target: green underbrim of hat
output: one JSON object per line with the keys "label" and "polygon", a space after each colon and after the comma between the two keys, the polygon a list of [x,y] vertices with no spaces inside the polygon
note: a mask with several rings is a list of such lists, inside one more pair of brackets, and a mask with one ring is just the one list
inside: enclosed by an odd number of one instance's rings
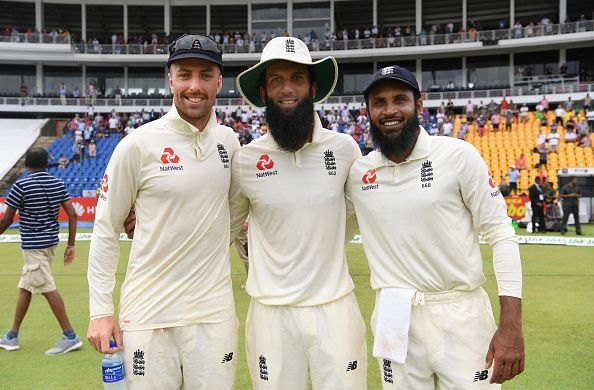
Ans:
{"label": "green underbrim of hat", "polygon": [[[281,59],[272,59],[264,62],[259,63],[243,72],[237,77],[236,84],[241,95],[246,101],[250,105],[257,108],[264,108],[266,105],[264,101],[260,96],[259,83],[262,74],[268,66],[276,62],[281,61]],[[316,76],[317,88],[317,92],[313,99],[314,103],[324,102],[331,94],[336,86],[338,75],[338,67],[336,61],[333,57],[327,57],[321,60],[316,61],[311,64],[303,64],[312,67]]]}

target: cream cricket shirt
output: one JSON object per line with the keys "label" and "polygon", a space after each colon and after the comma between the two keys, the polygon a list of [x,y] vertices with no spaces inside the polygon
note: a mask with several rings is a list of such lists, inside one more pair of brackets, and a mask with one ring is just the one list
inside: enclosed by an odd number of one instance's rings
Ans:
{"label": "cream cricket shirt", "polygon": [[431,137],[421,127],[418,140],[409,158],[401,164],[394,163],[375,150],[355,163],[350,171],[347,194],[352,198],[362,236],[364,247],[371,269],[371,284],[374,289],[392,287],[413,289],[423,292],[437,292],[453,290],[473,290],[484,283],[478,237],[479,233],[492,245],[502,240],[515,240],[515,233],[511,225],[504,200],[489,174],[486,165],[478,152],[470,143],[448,137]]}
{"label": "cream cricket shirt", "polygon": [[345,235],[346,215],[344,191],[349,169],[353,163],[361,154],[356,142],[349,136],[324,129],[316,113],[312,141],[295,153],[281,151],[269,133],[238,150],[233,159],[233,170],[231,190],[231,239],[237,235],[249,211],[249,228],[248,241],[250,268],[246,290],[251,297],[266,305],[313,306],[333,301],[351,292],[354,286],[349,274],[345,254]]}
{"label": "cream cricket shirt", "polygon": [[234,305],[230,275],[229,254],[229,217],[228,194],[231,174],[230,159],[240,146],[231,128],[217,125],[215,111],[211,113],[210,119],[202,132],[183,120],[174,106],[165,116],[140,128],[122,140],[114,151],[102,181],[90,251],[88,274],[90,294],[90,313],[91,319],[114,314],[112,297],[119,254],[119,233],[132,205],[136,208],[136,226],[125,279],[121,289],[119,320],[123,330],[141,330],[185,325],[208,322],[220,322],[234,317]]}

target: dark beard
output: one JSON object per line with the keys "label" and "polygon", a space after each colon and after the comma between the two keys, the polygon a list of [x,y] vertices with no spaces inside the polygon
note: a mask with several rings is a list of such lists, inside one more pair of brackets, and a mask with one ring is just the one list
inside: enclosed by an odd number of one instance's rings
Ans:
{"label": "dark beard", "polygon": [[306,142],[313,125],[313,116],[314,112],[313,97],[311,93],[303,99],[292,112],[286,112],[270,99],[266,98],[266,117],[271,135],[282,151],[295,152],[301,148]]}
{"label": "dark beard", "polygon": [[370,132],[372,136],[374,146],[387,158],[391,156],[397,156],[410,149],[416,141],[419,129],[418,111],[416,108],[414,115],[412,118],[405,121],[400,135],[396,137],[392,136],[385,136],[379,129],[374,121],[370,120]]}

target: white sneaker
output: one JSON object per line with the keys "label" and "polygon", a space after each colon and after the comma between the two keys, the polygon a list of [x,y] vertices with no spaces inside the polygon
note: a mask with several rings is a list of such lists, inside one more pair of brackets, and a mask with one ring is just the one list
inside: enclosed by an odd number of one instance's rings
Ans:
{"label": "white sneaker", "polygon": [[64,336],[61,337],[53,348],[50,349],[45,352],[46,355],[55,355],[64,354],[71,351],[79,349],[83,344],[77,335],[75,339],[71,340]]}
{"label": "white sneaker", "polygon": [[0,340],[0,348],[2,348],[8,351],[18,350],[20,347],[18,343],[18,337],[16,337],[12,339],[8,339],[8,334],[7,334],[1,339]]}

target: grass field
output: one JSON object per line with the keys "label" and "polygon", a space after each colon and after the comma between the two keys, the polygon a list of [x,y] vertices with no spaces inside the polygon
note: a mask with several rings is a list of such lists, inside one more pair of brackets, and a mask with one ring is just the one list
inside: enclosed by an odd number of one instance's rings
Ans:
{"label": "grass field", "polygon": [[[525,245],[521,247],[524,275],[524,333],[526,341],[526,371],[504,387],[510,389],[594,389],[594,252],[594,248]],[[19,335],[21,349],[12,353],[0,349],[0,389],[101,389],[100,357],[86,342],[81,350],[61,356],[47,357],[43,352],[54,345],[61,333],[59,327],[43,297],[35,296]],[[53,267],[56,283],[65,301],[75,331],[85,338],[88,321],[88,296],[86,273],[89,242],[79,242],[77,246],[77,262],[66,269],[61,262],[56,262]],[[8,329],[12,323],[17,295],[17,284],[22,264],[19,244],[0,244],[0,331]],[[369,285],[369,270],[361,245],[351,244],[347,248],[351,274],[356,286],[356,293],[364,319],[368,325],[374,303],[374,294]],[[246,276],[243,266],[233,252],[231,267],[238,318],[244,323],[249,300],[241,286]],[[240,332],[239,356],[236,388],[242,390],[251,388],[245,360],[242,325]],[[488,280],[485,287],[492,299],[497,318],[496,284],[494,278],[489,247],[483,246],[484,269]],[[370,390],[381,389],[377,361],[371,357],[372,337],[368,326],[369,371],[368,380]],[[121,243],[121,260],[117,275],[119,284],[123,280],[130,243]],[[590,225],[584,230],[587,235],[594,236],[594,226]],[[62,242],[56,252],[61,255],[65,247]],[[6,234],[17,234],[13,229]]]}

